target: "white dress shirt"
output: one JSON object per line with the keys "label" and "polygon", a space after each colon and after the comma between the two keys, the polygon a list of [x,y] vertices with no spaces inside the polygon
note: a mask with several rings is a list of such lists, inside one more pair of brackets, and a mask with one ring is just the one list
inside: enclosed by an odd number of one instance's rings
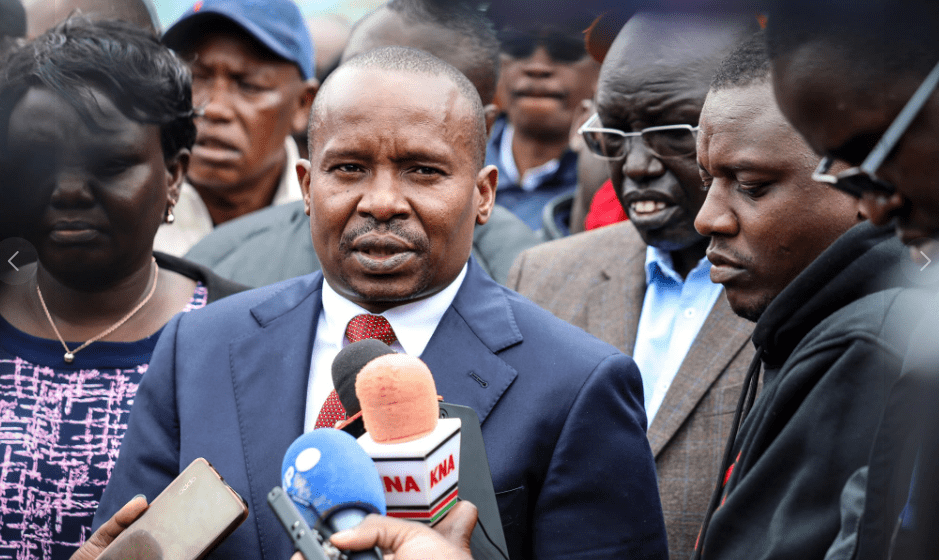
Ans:
{"label": "white dress shirt", "polygon": [[[154,249],[172,255],[182,257],[215,227],[206,205],[194,187],[187,181],[181,185],[179,199],[173,210],[175,221],[171,224],[162,224],[159,228],[154,241]],[[287,160],[271,204],[278,205],[303,199],[295,168],[299,158],[298,148],[292,137],[288,136],[285,141]]]}
{"label": "white dress shirt", "polygon": [[[344,332],[350,320],[357,315],[371,313],[340,295],[324,279],[322,293],[322,310],[318,319],[311,360],[304,428],[305,433],[313,429],[319,412],[333,388],[331,369],[333,361],[341,349],[350,343]],[[388,320],[398,340],[391,346],[393,350],[415,356],[420,356],[428,344],[444,314],[450,306],[464,280],[468,268],[465,264],[457,278],[437,294],[415,302],[394,307],[380,314]]]}

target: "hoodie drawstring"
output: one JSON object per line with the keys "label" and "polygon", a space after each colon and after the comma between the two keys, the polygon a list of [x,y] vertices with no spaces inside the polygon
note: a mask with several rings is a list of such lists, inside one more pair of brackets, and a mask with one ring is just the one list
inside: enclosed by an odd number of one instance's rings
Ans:
{"label": "hoodie drawstring", "polygon": [[758,347],[747,372],[735,412],[731,428],[725,448],[723,460],[718,475],[716,486],[712,494],[707,511],[702,524],[692,558],[692,560],[701,560],[703,547],[703,540],[713,515],[720,505],[725,485],[729,481],[728,470],[734,462],[733,457],[736,437],[740,426],[748,415],[752,407],[756,397],[763,354],[763,347]]}

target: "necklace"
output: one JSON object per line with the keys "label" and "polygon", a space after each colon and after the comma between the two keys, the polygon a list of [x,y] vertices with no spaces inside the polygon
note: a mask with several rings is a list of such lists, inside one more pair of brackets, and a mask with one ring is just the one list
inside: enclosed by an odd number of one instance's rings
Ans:
{"label": "necklace", "polygon": [[72,363],[76,353],[96,341],[110,334],[122,325],[138,312],[151,298],[154,294],[157,286],[157,276],[159,269],[154,257],[152,261],[154,268],[153,282],[150,291],[142,301],[138,303],[136,307],[123,317],[116,323],[104,331],[92,338],[88,340],[73,350],[69,349],[56,326],[48,309],[45,303],[37,281],[37,293],[43,309],[55,334],[65,350],[64,359],[65,363]]}

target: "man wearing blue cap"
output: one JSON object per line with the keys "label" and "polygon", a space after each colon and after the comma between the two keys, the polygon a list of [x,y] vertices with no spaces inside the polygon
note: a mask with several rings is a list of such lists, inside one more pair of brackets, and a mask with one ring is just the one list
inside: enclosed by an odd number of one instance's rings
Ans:
{"label": "man wearing blue cap", "polygon": [[291,0],[199,0],[164,34],[163,41],[189,61],[193,74],[193,103],[200,113],[197,121],[197,137],[179,202],[167,212],[166,221],[157,234],[155,245],[158,250],[180,256],[218,224],[262,208],[300,199],[301,193],[294,169],[298,158],[297,147],[290,134],[303,131],[318,84],[314,76],[313,46],[301,12]]}

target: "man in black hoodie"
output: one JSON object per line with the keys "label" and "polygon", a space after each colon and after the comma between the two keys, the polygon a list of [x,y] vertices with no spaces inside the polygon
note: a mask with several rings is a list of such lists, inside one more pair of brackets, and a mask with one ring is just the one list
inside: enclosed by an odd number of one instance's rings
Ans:
{"label": "man in black hoodie", "polygon": [[[857,0],[846,11],[833,3],[788,0],[776,3],[768,29],[773,61],[774,85],[782,111],[818,153],[838,158],[855,167],[851,172],[828,171],[828,181],[857,195],[866,214],[874,224],[894,224],[897,236],[906,243],[916,264],[907,263],[914,281],[935,280],[939,244],[939,126],[939,7],[934,0],[901,0],[888,3],[872,0]],[[842,534],[825,558],[854,558],[863,560],[932,558],[939,549],[939,350],[935,340],[939,327],[939,295],[933,282],[908,322],[918,324],[905,360],[902,376],[892,388],[866,471],[858,473],[844,490]]]}
{"label": "man in black hoodie", "polygon": [[[695,223],[699,232],[712,238],[707,254],[712,264],[711,279],[723,284],[733,311],[758,322],[752,338],[757,351],[742,393],[717,486],[695,552],[702,558],[822,558],[839,528],[838,492],[850,475],[865,463],[888,388],[899,372],[903,351],[900,341],[906,326],[892,311],[900,290],[889,290],[895,277],[883,273],[897,262],[903,249],[887,229],[860,224],[856,198],[810,178],[818,158],[776,108],[763,36],[757,35],[723,62],[701,113],[697,158],[708,195]],[[756,399],[761,369],[763,389]]]}

